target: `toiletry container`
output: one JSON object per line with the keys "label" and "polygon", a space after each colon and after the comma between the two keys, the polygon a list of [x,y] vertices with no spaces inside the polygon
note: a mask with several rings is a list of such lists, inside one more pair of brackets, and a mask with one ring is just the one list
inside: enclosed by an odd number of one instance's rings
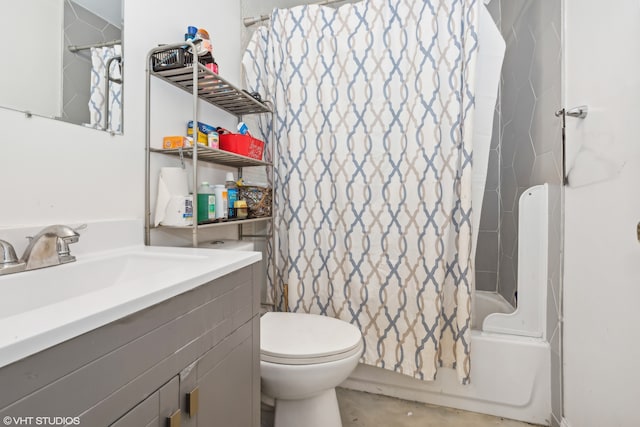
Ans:
{"label": "toiletry container", "polygon": [[245,122],[240,122],[237,126],[237,130],[239,134],[244,135],[250,135],[249,132],[248,127]]}
{"label": "toiletry container", "polygon": [[208,133],[208,145],[210,148],[219,149],[219,135],[217,131],[213,130]]}
{"label": "toiletry container", "polygon": [[236,206],[236,202],[238,199],[238,189],[234,178],[233,173],[230,172],[226,174],[226,179],[225,186],[227,190],[228,208],[228,218],[234,218],[237,216],[235,210]]}
{"label": "toiletry container", "polygon": [[189,40],[193,41],[196,37],[197,31],[197,27],[191,26],[190,25],[187,29],[187,33],[185,33],[185,41]]}
{"label": "toiletry container", "polygon": [[199,56],[202,56],[206,54],[212,54],[212,45],[209,34],[204,28],[198,28],[196,36],[196,39],[200,39],[201,43],[197,47]]}
{"label": "toiletry container", "polygon": [[216,202],[215,195],[208,182],[203,181],[198,189],[197,197],[198,206],[197,219],[198,223],[204,223],[212,221],[216,218],[215,214],[216,209],[215,208]]}
{"label": "toiletry container", "polygon": [[216,208],[215,213],[215,219],[223,219],[228,218],[228,207],[227,190],[224,185],[219,184],[214,186]]}

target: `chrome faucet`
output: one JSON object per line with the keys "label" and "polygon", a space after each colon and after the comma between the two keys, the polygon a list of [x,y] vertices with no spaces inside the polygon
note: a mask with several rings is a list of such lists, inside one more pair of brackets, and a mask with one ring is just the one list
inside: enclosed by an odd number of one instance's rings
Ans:
{"label": "chrome faucet", "polygon": [[24,271],[26,264],[18,259],[16,255],[15,251],[13,247],[10,243],[0,239],[0,275],[8,274],[17,272]]}
{"label": "chrome faucet", "polygon": [[21,259],[25,264],[25,270],[30,270],[62,264],[75,261],[77,259],[70,254],[69,244],[78,242],[79,238],[77,231],[66,225],[53,225],[45,228],[39,232],[36,236],[32,237]]}

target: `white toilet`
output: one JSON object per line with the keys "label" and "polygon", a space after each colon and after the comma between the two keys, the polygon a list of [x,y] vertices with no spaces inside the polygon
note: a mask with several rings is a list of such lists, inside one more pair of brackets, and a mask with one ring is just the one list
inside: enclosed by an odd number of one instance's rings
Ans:
{"label": "white toilet", "polygon": [[362,336],[358,328],[342,320],[313,314],[270,312],[261,316],[261,363],[262,394],[275,399],[275,416],[274,427],[342,427],[336,396],[335,388],[349,376],[356,366],[362,354],[363,348]]}

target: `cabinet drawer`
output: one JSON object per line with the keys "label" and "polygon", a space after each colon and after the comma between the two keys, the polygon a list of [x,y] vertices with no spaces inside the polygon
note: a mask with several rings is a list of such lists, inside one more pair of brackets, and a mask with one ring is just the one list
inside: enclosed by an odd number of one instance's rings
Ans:
{"label": "cabinet drawer", "polygon": [[127,413],[111,425],[111,427],[164,427],[168,424],[166,420],[168,416],[176,412],[179,408],[179,377],[177,376],[137,405]]}

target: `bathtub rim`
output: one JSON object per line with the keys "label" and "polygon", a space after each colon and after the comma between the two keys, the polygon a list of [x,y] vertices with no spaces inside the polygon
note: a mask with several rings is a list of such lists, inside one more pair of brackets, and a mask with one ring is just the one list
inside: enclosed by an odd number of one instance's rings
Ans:
{"label": "bathtub rim", "polygon": [[[542,338],[502,334],[477,330],[471,330],[471,384],[467,386],[459,385],[455,369],[439,368],[436,381],[424,381],[373,366],[359,364],[347,380],[340,385],[342,387],[422,403],[481,413],[535,424],[548,425],[551,414],[551,402],[550,389],[551,385],[550,368],[551,359],[550,344]],[[478,368],[477,363],[492,364],[484,369],[493,373],[491,379],[473,374]],[[509,398],[513,395],[529,396],[516,403],[501,402],[497,396],[501,393]],[[513,354],[502,359],[491,347],[513,348]],[[518,361],[517,366],[507,363],[515,357]],[[476,388],[482,389],[482,395],[473,395]],[[477,357],[478,350],[484,353]]]}

